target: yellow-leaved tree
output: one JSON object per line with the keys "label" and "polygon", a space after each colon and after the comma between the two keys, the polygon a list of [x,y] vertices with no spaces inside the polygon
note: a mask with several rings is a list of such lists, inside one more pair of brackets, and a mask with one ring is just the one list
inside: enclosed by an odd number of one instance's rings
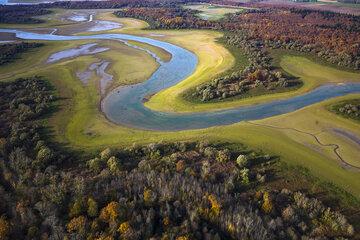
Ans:
{"label": "yellow-leaved tree", "polygon": [[1,240],[5,240],[9,238],[8,237],[10,230],[10,226],[9,222],[5,219],[6,218],[2,216],[1,218],[0,216],[0,238]]}
{"label": "yellow-leaved tree", "polygon": [[118,202],[112,201],[107,206],[102,209],[100,215],[100,219],[104,221],[104,222],[108,222],[115,221],[118,217],[120,213],[120,206]]}

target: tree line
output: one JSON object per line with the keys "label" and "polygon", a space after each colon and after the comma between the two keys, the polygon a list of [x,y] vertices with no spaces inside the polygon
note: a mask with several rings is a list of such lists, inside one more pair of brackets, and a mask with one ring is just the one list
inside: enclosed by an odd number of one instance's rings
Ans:
{"label": "tree line", "polygon": [[228,17],[215,22],[202,20],[195,16],[196,12],[176,6],[175,7],[159,8],[128,8],[114,13],[120,17],[135,17],[150,22],[152,28],[179,29],[187,28],[206,29],[214,29],[235,32],[240,30],[246,32],[249,38],[260,41],[266,46],[272,48],[280,48],[289,49],[316,55],[332,63],[354,69],[360,69],[360,17],[327,12],[308,10],[303,10],[281,7],[283,8],[274,8],[270,7],[259,10],[249,10],[239,13],[228,15]]}
{"label": "tree line", "polygon": [[45,21],[44,20],[36,18],[33,17],[35,16],[39,16],[49,14],[51,13],[51,11],[40,6],[33,5],[28,5],[24,6],[20,5],[13,6],[5,5],[0,5],[0,23],[9,23],[30,24],[37,24],[42,23]]}
{"label": "tree line", "polygon": [[36,48],[43,46],[43,45],[44,44],[38,43],[19,42],[21,43],[12,43],[0,44],[0,66],[15,61],[13,60],[17,59],[20,54],[25,52],[31,49]]}

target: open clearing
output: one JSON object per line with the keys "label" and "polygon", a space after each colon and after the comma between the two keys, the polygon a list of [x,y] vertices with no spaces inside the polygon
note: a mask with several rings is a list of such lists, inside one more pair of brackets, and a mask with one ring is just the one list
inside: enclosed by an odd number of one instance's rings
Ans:
{"label": "open clearing", "polygon": [[246,8],[235,7],[231,7],[218,5],[206,4],[197,4],[195,5],[185,5],[184,8],[200,11],[201,12],[197,14],[199,18],[203,19],[204,20],[212,20],[212,21],[221,19],[222,18],[227,14],[235,13],[243,11]]}
{"label": "open clearing", "polygon": [[[89,85],[85,87],[76,76],[76,71],[83,70],[101,57],[114,62],[109,71],[115,76],[116,84],[127,84],[145,80],[147,76],[153,72],[156,67],[155,61],[146,61],[146,54],[142,52],[134,52],[119,43],[106,43],[118,51],[106,52],[93,56],[85,56],[72,60],[65,61],[52,65],[43,65],[49,54],[57,51],[95,41],[77,41],[73,42],[51,42],[37,52],[23,54],[23,59],[11,65],[6,71],[0,68],[0,79],[9,80],[23,76],[40,75],[51,81],[61,99],[59,109],[50,119],[48,123],[52,128],[54,136],[58,141],[69,144],[77,148],[89,150],[94,150],[108,146],[127,146],[135,142],[139,144],[161,141],[196,140],[206,139],[213,141],[243,143],[254,149],[261,150],[281,157],[283,161],[309,168],[311,173],[322,179],[334,183],[360,199],[360,187],[358,183],[360,173],[342,168],[331,148],[319,146],[314,139],[307,135],[303,135],[265,126],[244,122],[232,125],[200,130],[173,132],[161,132],[145,131],[127,128],[113,124],[106,120],[99,110],[100,96],[95,78],[91,80]],[[346,72],[317,64],[303,57],[286,55],[280,63],[284,70],[296,76],[301,77],[305,85],[297,91],[263,96],[251,99],[209,104],[189,104],[181,98],[181,94],[188,89],[210,80],[215,75],[220,74],[233,66],[235,58],[220,44],[215,41],[222,34],[211,31],[198,31],[192,30],[170,31],[150,31],[140,30],[147,26],[144,22],[132,19],[115,19],[123,24],[123,28],[110,31],[136,34],[148,37],[153,33],[155,38],[173,43],[188,49],[198,55],[199,63],[197,69],[190,77],[173,87],[161,92],[153,97],[147,104],[150,108],[169,111],[199,111],[252,104],[276,99],[290,97],[307,91],[323,83],[330,82],[359,81],[359,74]],[[358,125],[329,112],[324,108],[334,99],[305,108],[296,112],[260,121],[254,123],[271,125],[282,124],[286,119],[289,128],[294,127],[317,134],[327,127],[346,129],[360,134]],[[357,152],[352,144],[348,144],[348,140],[339,138],[337,144],[341,146],[340,153],[347,159],[353,159]],[[149,71],[143,75],[121,80],[122,75],[140,69]],[[330,135],[319,134],[320,141],[332,143],[335,139]],[[120,67],[122,61],[129,62],[127,72]],[[29,66],[25,64],[31,59],[37,59]],[[99,16],[108,19],[109,13],[104,13]],[[129,54],[134,55],[130,65]],[[297,117],[301,113],[303,118]]]}

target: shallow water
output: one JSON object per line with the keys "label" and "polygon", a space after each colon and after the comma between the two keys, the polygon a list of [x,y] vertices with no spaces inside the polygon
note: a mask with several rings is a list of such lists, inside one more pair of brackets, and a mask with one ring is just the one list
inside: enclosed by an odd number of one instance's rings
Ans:
{"label": "shallow water", "polygon": [[89,16],[88,15],[84,15],[76,14],[78,15],[73,15],[67,18],[69,20],[76,22],[85,22],[89,20]]}
{"label": "shallow water", "polygon": [[186,114],[166,113],[153,111],[144,107],[142,101],[147,96],[174,85],[187,77],[195,70],[197,63],[197,57],[189,51],[169,43],[144,37],[135,36],[123,34],[103,34],[87,36],[63,36],[44,34],[31,33],[14,30],[0,29],[0,32],[14,32],[18,38],[26,39],[60,41],[86,39],[110,39],[123,41],[132,40],[149,44],[162,48],[171,54],[172,58],[169,62],[163,63],[160,66],[148,80],[139,84],[118,88],[109,93],[103,100],[102,105],[102,110],[108,119],[116,123],[132,127],[145,129],[166,131],[192,129],[205,128],[214,126],[232,124],[240,121],[261,119],[294,111],[307,106],[327,99],[352,93],[360,93],[360,83],[352,83],[321,86],[305,94],[287,99],[274,101],[262,104],[212,112]]}

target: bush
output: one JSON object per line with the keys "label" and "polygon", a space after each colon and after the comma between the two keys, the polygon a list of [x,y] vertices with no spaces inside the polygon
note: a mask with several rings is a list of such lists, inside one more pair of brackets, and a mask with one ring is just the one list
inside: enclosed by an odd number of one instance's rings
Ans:
{"label": "bush", "polygon": [[121,168],[121,165],[119,161],[116,157],[112,156],[114,157],[110,157],[108,161],[107,160],[107,165],[110,171],[115,174],[116,173],[120,172]]}
{"label": "bush", "polygon": [[0,239],[4,240],[8,239],[8,236],[10,232],[10,226],[8,222],[3,215],[1,218],[0,216]]}
{"label": "bush", "polygon": [[87,207],[87,212],[88,216],[92,217],[96,217],[98,214],[98,205],[96,201],[92,198],[89,198],[87,202],[88,208]]}
{"label": "bush", "polygon": [[247,159],[246,155],[239,155],[236,160],[236,162],[239,168],[242,168],[247,167],[248,163],[248,157]]}
{"label": "bush", "polygon": [[229,150],[228,149],[224,149],[217,152],[216,160],[219,162],[223,163],[227,162],[231,160],[231,154]]}

